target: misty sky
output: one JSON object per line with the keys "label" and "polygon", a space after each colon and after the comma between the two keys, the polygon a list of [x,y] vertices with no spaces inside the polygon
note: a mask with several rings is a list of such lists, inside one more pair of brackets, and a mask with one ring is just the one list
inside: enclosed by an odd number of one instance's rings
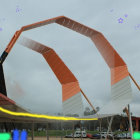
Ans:
{"label": "misty sky", "polygon": [[[111,0],[41,0],[0,0],[0,54],[3,52],[15,32],[25,25],[63,15],[75,20],[90,27],[103,33],[108,40],[122,57],[128,66],[129,71],[140,85],[140,10],[140,0],[119,0],[115,1]],[[54,49],[63,60],[65,63],[74,74],[78,80],[82,89],[86,94],[95,107],[101,107],[109,101],[110,97],[110,72],[107,65],[90,39],[82,35],[56,24],[52,24],[22,33],[22,35],[42,43]],[[41,55],[26,48],[16,43],[9,55],[4,63],[5,77],[7,86],[8,96],[15,101],[21,106],[29,109],[33,112],[42,113],[54,113],[61,112],[62,101],[61,86],[59,82],[44,59]],[[131,104],[131,110],[134,115],[140,115],[140,93],[132,82],[133,96],[134,98]],[[88,105],[83,98],[84,106],[88,106]]]}

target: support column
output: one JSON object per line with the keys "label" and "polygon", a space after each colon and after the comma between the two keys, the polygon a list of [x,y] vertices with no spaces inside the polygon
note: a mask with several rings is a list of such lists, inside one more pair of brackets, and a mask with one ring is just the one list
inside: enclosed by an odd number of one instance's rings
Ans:
{"label": "support column", "polygon": [[[101,135],[101,125],[102,119],[100,117],[99,121],[99,125],[100,137]],[[99,138],[102,139],[102,137]]]}
{"label": "support column", "polygon": [[8,132],[8,130],[6,122],[2,123],[4,124],[5,131]]}
{"label": "support column", "polygon": [[15,131],[15,127],[16,128],[14,123],[12,123],[13,128]]}
{"label": "support column", "polygon": [[73,140],[75,140],[74,135],[74,121],[72,122],[73,126],[72,129],[73,127]]}
{"label": "support column", "polygon": [[109,123],[107,134],[106,136],[106,140],[107,140],[107,138],[108,134],[111,129],[112,121],[113,121],[113,117],[112,115]]}
{"label": "support column", "polygon": [[[112,128],[110,127],[110,132],[113,134]],[[107,119],[108,125],[109,125],[109,120]],[[113,140],[114,140],[114,136],[113,136]],[[112,116],[114,118],[114,116]],[[113,123],[113,120],[112,120]],[[108,118],[108,117],[107,117]],[[112,125],[112,124],[111,124]]]}
{"label": "support column", "polygon": [[49,140],[48,127],[48,122],[46,125],[46,132],[47,140]]}
{"label": "support column", "polygon": [[61,122],[61,140],[63,140],[63,135],[62,137],[63,132],[62,127],[62,120]]}
{"label": "support column", "polygon": [[32,140],[34,140],[34,122],[32,122]]}
{"label": "support column", "polygon": [[128,105],[129,117],[129,124],[130,128],[131,140],[133,135],[133,130],[132,121],[130,109],[130,105]]}
{"label": "support column", "polygon": [[81,140],[82,140],[82,131],[81,120],[80,122],[80,126],[81,136]]}

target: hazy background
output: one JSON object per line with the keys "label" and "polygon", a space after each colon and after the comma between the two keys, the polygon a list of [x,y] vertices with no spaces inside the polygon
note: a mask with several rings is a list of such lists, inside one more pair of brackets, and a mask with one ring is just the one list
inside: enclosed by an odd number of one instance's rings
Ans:
{"label": "hazy background", "polygon": [[[127,64],[130,72],[140,85],[140,10],[140,0],[119,0],[115,1],[111,0],[41,0],[0,0],[0,54],[3,52],[16,30],[19,30],[22,26],[58,16],[63,15],[82,23],[103,33],[105,36],[125,61]],[[74,74],[79,81],[81,87],[95,107],[101,107],[109,101],[110,95],[110,73],[108,67],[92,42],[84,36],[56,24],[52,24],[50,25],[41,27],[23,33],[22,35],[40,42],[54,49],[59,55]],[[61,86],[59,82],[41,55],[26,48],[16,43],[11,52],[4,63],[4,67],[7,87],[8,96],[22,106],[29,109],[34,112],[41,113],[56,113],[61,112],[62,99]],[[130,108],[134,115],[140,115],[140,93],[132,82],[133,94],[134,98]],[[122,23],[119,23],[118,19],[122,18]],[[84,100],[84,106],[88,106],[86,102]]]}

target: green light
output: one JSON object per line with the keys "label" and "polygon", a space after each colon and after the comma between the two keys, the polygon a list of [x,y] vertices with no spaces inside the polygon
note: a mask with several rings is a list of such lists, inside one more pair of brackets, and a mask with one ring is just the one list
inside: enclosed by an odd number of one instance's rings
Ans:
{"label": "green light", "polygon": [[139,139],[140,140],[140,133],[138,132],[134,132],[133,135],[133,139],[138,140]]}
{"label": "green light", "polygon": [[12,136],[8,133],[0,133],[0,140],[9,140],[11,137]]}

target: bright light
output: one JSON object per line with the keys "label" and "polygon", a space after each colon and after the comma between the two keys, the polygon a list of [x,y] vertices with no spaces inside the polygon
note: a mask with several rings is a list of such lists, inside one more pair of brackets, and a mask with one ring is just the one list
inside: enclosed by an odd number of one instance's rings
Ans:
{"label": "bright light", "polygon": [[1,107],[0,106],[0,111],[1,111],[10,115],[17,116],[32,117],[37,118],[41,118],[53,120],[64,120],[68,121],[73,120],[73,121],[86,120],[84,121],[93,120],[98,120],[98,118],[81,118],[71,117],[67,117],[53,116],[44,115],[38,114],[27,113],[19,112],[15,112],[5,109]]}
{"label": "bright light", "polygon": [[0,133],[0,140],[9,140],[11,137],[12,136],[8,133]]}
{"label": "bright light", "polygon": [[134,132],[133,135],[133,139],[138,140],[140,140],[140,132]]}

